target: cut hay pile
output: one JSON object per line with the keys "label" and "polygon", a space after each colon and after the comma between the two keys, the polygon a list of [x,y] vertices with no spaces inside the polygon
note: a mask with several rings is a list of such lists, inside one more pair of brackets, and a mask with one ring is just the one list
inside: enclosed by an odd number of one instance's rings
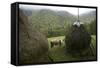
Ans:
{"label": "cut hay pile", "polygon": [[91,36],[87,31],[83,25],[83,24],[78,25],[80,26],[76,25],[72,25],[70,29],[66,34],[65,40],[66,48],[67,53],[69,53],[73,55],[78,55],[83,53],[87,51],[90,46],[91,40]]}
{"label": "cut hay pile", "polygon": [[48,47],[49,49],[48,45],[48,42],[45,36],[36,30],[35,31],[35,27],[34,29],[31,24],[28,20],[28,16],[26,16],[21,12],[23,11],[20,11],[19,18],[19,63],[22,64],[31,64],[36,63],[47,62],[51,61],[48,59],[48,54],[47,56],[48,52]]}

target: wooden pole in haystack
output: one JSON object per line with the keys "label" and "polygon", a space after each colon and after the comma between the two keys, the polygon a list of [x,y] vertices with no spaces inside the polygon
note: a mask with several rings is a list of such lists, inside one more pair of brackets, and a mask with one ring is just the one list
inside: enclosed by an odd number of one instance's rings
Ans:
{"label": "wooden pole in haystack", "polygon": [[67,54],[69,53],[70,54],[75,55],[79,55],[85,52],[89,49],[91,41],[91,36],[86,29],[85,30],[84,24],[81,24],[79,18],[79,7],[78,9],[78,16],[77,21],[73,23],[74,24],[70,27],[71,29],[67,32],[66,33],[65,38],[65,42]]}

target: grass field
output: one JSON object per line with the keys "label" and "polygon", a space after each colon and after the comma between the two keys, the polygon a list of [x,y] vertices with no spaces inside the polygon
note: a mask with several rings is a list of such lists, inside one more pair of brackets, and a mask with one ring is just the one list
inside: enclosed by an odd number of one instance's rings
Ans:
{"label": "grass field", "polygon": [[[64,39],[66,37],[64,36],[60,36],[58,37],[54,37],[48,38],[49,48],[49,54],[51,58],[52,58],[54,62],[65,61],[73,61],[77,60],[77,61],[82,59],[78,57],[73,57],[72,55],[68,54],[66,54],[65,45],[63,44],[60,46],[56,46],[52,48],[50,47],[51,45],[50,46],[50,41],[55,39],[60,40]],[[96,37],[97,36],[93,35],[91,36],[92,40],[91,40],[95,49],[93,50],[96,51]]]}

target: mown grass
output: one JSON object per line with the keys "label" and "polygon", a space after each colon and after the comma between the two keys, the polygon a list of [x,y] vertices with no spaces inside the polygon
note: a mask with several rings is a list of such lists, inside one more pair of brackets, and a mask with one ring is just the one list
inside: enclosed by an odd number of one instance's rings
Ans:
{"label": "mown grass", "polygon": [[[64,44],[60,46],[56,46],[52,48],[50,47],[51,45],[50,46],[50,41],[55,39],[60,40],[62,40],[66,37],[64,36],[60,36],[58,37],[54,37],[48,38],[49,48],[49,54],[50,56],[53,60],[55,62],[68,61],[73,61],[77,60],[77,61],[81,59],[82,58],[76,57],[71,56],[73,55],[67,54],[66,55],[65,45]],[[92,42],[95,49],[96,49],[96,37],[97,36],[93,35],[90,37],[92,38],[91,42]]]}
{"label": "mown grass", "polygon": [[96,54],[96,36],[94,35],[91,36],[92,40],[91,38],[91,44],[93,45],[93,49],[95,56]]}
{"label": "mown grass", "polygon": [[96,36],[94,35],[91,36],[92,40],[91,41],[95,48],[96,44]]}

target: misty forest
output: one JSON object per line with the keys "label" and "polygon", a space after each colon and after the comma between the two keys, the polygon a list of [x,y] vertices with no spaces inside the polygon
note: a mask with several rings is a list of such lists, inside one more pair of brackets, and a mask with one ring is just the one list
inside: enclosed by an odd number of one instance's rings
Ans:
{"label": "misty forest", "polygon": [[42,9],[38,10],[34,9],[20,9],[19,12],[19,63],[21,64],[25,64],[42,63],[48,63],[57,62],[74,61],[78,61],[91,60],[95,60],[96,58],[96,11],[92,11],[84,13],[79,15],[79,22],[83,22],[81,23],[83,24],[79,23],[79,26],[77,26],[77,24],[73,23],[77,21],[77,15],[71,14],[70,12],[64,11],[57,11],[50,9]]}

